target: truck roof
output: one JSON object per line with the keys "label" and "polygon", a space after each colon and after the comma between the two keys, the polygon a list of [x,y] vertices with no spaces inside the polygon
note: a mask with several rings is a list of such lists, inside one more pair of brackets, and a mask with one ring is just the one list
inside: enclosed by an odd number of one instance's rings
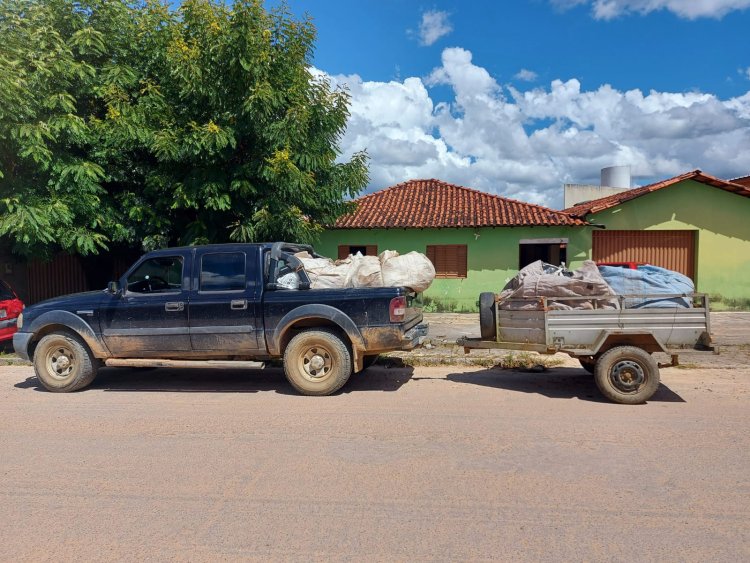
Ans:
{"label": "truck roof", "polygon": [[270,250],[277,244],[281,250],[289,250],[293,252],[310,248],[311,250],[312,246],[299,243],[292,243],[280,242],[276,243],[268,242],[261,242],[257,243],[218,243],[203,245],[195,245],[171,247],[153,250],[146,254],[163,253],[168,253],[176,251],[212,249],[221,250],[239,250],[254,247]]}

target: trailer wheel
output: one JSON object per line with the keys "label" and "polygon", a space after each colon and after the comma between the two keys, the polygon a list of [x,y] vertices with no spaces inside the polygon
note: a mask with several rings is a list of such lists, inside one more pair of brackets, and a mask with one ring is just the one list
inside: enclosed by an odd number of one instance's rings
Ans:
{"label": "trailer wheel", "polygon": [[336,333],[325,329],[316,329],[303,331],[292,338],[285,350],[283,360],[285,373],[289,382],[296,390],[305,395],[322,396],[332,394],[343,386],[348,380],[353,370],[351,356],[348,347]]}
{"label": "trailer wheel", "polygon": [[495,294],[491,292],[482,292],[479,297],[480,336],[482,340],[495,340],[497,335],[495,304]]}
{"label": "trailer wheel", "polygon": [[641,404],[648,400],[657,390],[660,378],[658,365],[652,355],[639,348],[631,346],[617,346],[602,354],[596,364],[595,375],[596,384],[604,396],[614,402],[624,404]]}

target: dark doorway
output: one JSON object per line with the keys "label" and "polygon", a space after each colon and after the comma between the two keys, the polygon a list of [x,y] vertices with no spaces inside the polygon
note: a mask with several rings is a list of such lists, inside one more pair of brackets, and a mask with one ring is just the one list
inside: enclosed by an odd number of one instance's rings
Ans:
{"label": "dark doorway", "polygon": [[566,243],[558,243],[521,243],[519,246],[519,269],[524,267],[538,260],[540,260],[557,266],[567,262]]}

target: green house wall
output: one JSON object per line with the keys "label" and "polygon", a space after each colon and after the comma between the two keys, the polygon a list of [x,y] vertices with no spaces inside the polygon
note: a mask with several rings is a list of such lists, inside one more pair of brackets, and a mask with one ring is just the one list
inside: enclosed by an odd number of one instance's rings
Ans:
{"label": "green house wall", "polygon": [[486,291],[499,291],[519,270],[519,243],[521,239],[568,238],[567,259],[575,266],[590,257],[591,238],[590,227],[498,227],[492,228],[399,229],[337,229],[324,232],[315,249],[321,254],[335,258],[338,254],[338,245],[377,245],[378,251],[395,250],[402,254],[411,251],[426,252],[427,245],[454,244],[467,244],[467,277],[462,279],[436,279],[424,295],[432,300],[441,308],[458,311],[476,311],[479,293]]}
{"label": "green house wall", "polygon": [[696,278],[697,290],[718,297],[733,299],[750,299],[750,198],[741,196],[691,180],[687,180],[624,203],[614,208],[587,216],[590,222],[603,224],[609,230],[696,230]]}

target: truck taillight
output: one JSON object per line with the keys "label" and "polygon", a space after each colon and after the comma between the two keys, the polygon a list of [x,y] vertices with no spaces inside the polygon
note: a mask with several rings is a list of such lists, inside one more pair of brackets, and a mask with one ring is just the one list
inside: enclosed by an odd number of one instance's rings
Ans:
{"label": "truck taillight", "polygon": [[392,299],[390,302],[389,310],[390,322],[395,323],[403,322],[405,317],[406,311],[406,296],[400,296]]}

